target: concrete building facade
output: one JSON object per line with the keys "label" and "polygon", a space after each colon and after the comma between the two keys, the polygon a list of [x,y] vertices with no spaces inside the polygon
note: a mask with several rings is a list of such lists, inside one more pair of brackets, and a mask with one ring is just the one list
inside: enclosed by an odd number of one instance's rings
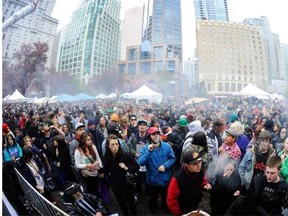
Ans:
{"label": "concrete building facade", "polygon": [[215,21],[205,21],[198,20],[196,24],[197,50],[198,61],[199,81],[203,81],[208,94],[219,95],[228,95],[241,90],[249,83],[254,85],[266,91],[268,87],[268,66],[264,44],[264,39],[260,28],[255,26],[248,25],[240,23]]}
{"label": "concrete building facade", "polygon": [[284,79],[284,80],[288,81],[288,43],[284,43],[286,44],[281,44],[281,50],[283,62]]}
{"label": "concrete building facade", "polygon": [[268,75],[270,80],[274,79],[278,79],[283,80],[284,78],[283,68],[280,65],[282,64],[281,59],[283,58],[279,55],[281,51],[280,49],[280,45],[279,36],[273,33],[272,33],[269,20],[267,17],[262,16],[259,18],[248,18],[243,21],[244,24],[246,24],[254,26],[258,26],[261,28],[262,34],[264,38],[264,43],[266,51],[266,57],[268,62],[269,68]]}
{"label": "concrete building facade", "polygon": [[144,12],[144,7],[136,7],[129,10],[126,10],[125,13],[124,20],[122,25],[121,46],[121,55],[120,60],[125,60],[126,58],[126,47],[128,46],[141,45],[142,39]]}
{"label": "concrete building facade", "polygon": [[[15,64],[15,55],[21,48],[21,44],[31,44],[38,41],[45,42],[48,44],[49,48],[47,55],[48,59],[47,60],[46,67],[51,67],[52,49],[57,28],[58,23],[57,19],[51,17],[52,12],[55,5],[56,0],[41,0],[38,4],[34,12],[21,19],[6,29],[2,33],[2,61],[6,61],[10,64]],[[11,16],[18,11],[30,4],[32,2],[29,0],[2,0],[2,24]]]}

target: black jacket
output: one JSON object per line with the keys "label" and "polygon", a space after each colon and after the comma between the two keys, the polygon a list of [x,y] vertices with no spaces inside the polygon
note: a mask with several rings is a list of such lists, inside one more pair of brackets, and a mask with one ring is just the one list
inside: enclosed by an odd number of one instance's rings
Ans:
{"label": "black jacket", "polygon": [[[93,195],[86,193],[82,193],[83,197],[87,203],[89,203],[91,207],[93,207],[96,212],[101,212],[103,216],[108,215],[112,214],[111,213],[108,209],[103,199],[100,195],[98,196]],[[64,208],[66,213],[70,215],[70,216],[91,215],[83,209],[77,206],[73,199],[69,197],[65,199],[65,202],[63,202]]]}
{"label": "black jacket", "polygon": [[[120,193],[126,190],[127,190],[126,179],[126,172],[135,173],[139,170],[140,167],[136,161],[130,154],[123,152],[123,154],[121,155],[117,154],[115,158],[111,157],[106,161],[104,161],[104,165],[103,170],[105,174],[109,175],[110,183],[111,187],[114,192],[120,192]],[[119,162],[120,163],[123,162],[128,168],[127,172],[119,166]]]}

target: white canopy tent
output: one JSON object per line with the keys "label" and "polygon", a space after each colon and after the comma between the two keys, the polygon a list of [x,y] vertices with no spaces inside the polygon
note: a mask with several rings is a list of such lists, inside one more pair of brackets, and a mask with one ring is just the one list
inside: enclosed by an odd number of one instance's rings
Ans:
{"label": "white canopy tent", "polygon": [[185,104],[186,105],[190,105],[194,103],[196,104],[199,103],[203,102],[209,99],[205,98],[201,98],[195,97],[193,98],[192,98],[186,101]]}
{"label": "white canopy tent", "polygon": [[234,95],[239,96],[244,96],[253,97],[253,96],[258,98],[261,99],[269,99],[271,96],[271,94],[251,84],[248,84],[247,86],[240,91],[234,94]]}
{"label": "white canopy tent", "polygon": [[44,97],[34,100],[33,103],[36,104],[40,105],[47,104],[47,103],[50,104],[54,104],[58,102],[57,98],[58,97],[54,96],[50,98],[48,97]]}
{"label": "white canopy tent", "polygon": [[152,102],[157,103],[161,103],[163,95],[154,91],[147,86],[146,85],[142,85],[142,86],[133,92],[127,95],[127,98],[134,99],[136,99],[136,102],[139,102],[141,100],[149,100],[150,104]]}
{"label": "white canopy tent", "polygon": [[12,95],[7,98],[5,96],[6,100],[5,102],[10,103],[14,103],[27,102],[31,100],[32,99],[28,98],[25,97],[16,89]]}
{"label": "white canopy tent", "polygon": [[275,93],[272,95],[272,99],[276,99],[283,100],[285,99],[283,95],[276,93]]}
{"label": "white canopy tent", "polygon": [[105,99],[106,97],[106,95],[101,93],[94,98],[99,99]]}
{"label": "white canopy tent", "polygon": [[104,98],[107,99],[109,99],[107,98],[113,99],[117,98],[117,94],[113,92],[114,93],[111,93]]}

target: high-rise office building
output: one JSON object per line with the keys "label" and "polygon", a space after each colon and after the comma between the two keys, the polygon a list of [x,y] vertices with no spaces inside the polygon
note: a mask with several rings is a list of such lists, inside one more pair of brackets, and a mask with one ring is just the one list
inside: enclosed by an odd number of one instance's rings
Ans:
{"label": "high-rise office building", "polygon": [[61,39],[59,62],[59,71],[67,71],[75,78],[82,82],[87,83],[89,78],[94,75],[100,75],[106,71],[115,67],[120,55],[120,7],[121,5],[120,0],[82,0],[77,8],[73,13],[70,21],[65,30]]}
{"label": "high-rise office building", "polygon": [[143,24],[144,14],[144,7],[136,7],[125,11],[124,20],[122,25],[121,46],[121,55],[120,60],[125,60],[126,58],[126,47],[129,46],[137,45],[141,45],[142,39]]}
{"label": "high-rise office building", "polygon": [[229,17],[228,10],[227,0],[194,0],[194,6],[196,19],[207,20],[214,20],[229,21]]}
{"label": "high-rise office building", "polygon": [[262,16],[259,18],[248,18],[243,21],[243,23],[248,24],[254,26],[259,26],[261,29],[264,39],[266,53],[266,57],[268,62],[269,68],[269,72],[268,77],[269,75],[269,80],[276,79],[284,79],[283,69],[280,65],[282,64],[281,59],[283,58],[279,56],[280,51],[280,47],[279,36],[275,34],[272,33],[269,21],[270,20],[266,17]]}
{"label": "high-rise office building", "polygon": [[209,94],[220,95],[227,95],[241,90],[249,83],[268,91],[268,66],[265,49],[263,36],[260,28],[256,26],[253,26],[241,23],[216,21],[198,20],[196,24],[197,46],[199,81],[204,81],[205,88]]}
{"label": "high-rise office building", "polygon": [[[38,2],[36,9],[31,13],[10,26],[2,32],[2,61],[6,61],[10,64],[14,64],[14,56],[20,49],[22,44],[31,44],[38,41],[45,42],[48,44],[49,48],[47,55],[48,59],[47,60],[46,67],[51,67],[51,63],[52,49],[56,31],[57,30],[58,20],[51,17],[52,12],[55,5],[56,0],[43,0]],[[25,7],[33,1],[29,0],[23,0],[19,1],[3,0],[2,3],[2,24],[6,21],[15,13]]]}
{"label": "high-rise office building", "polygon": [[[143,75],[147,76],[151,75],[155,82],[160,82],[160,79],[156,80],[157,74],[161,73],[165,74],[165,81],[161,81],[165,87],[161,89],[163,92],[173,94],[186,91],[185,87],[181,80],[188,80],[183,78],[182,69],[182,34],[181,11],[181,0],[147,0],[145,6],[142,42],[140,46],[136,44],[126,47],[126,60],[118,63],[118,71],[126,76]],[[129,31],[133,31],[133,29],[129,29]]]}
{"label": "high-rise office building", "polygon": [[288,43],[284,44],[281,44],[281,50],[283,62],[283,64],[284,78],[287,82],[288,80]]}

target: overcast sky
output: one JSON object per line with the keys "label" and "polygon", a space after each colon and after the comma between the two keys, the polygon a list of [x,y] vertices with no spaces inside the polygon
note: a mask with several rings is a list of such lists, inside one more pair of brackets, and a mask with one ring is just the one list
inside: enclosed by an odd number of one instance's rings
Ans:
{"label": "overcast sky", "polygon": [[[288,43],[288,27],[287,20],[288,22],[287,0],[228,0],[228,4],[230,21],[237,22],[242,22],[246,18],[251,18],[265,16],[269,19],[272,32],[278,34],[280,38],[280,43]],[[193,0],[182,0],[182,7],[183,43],[186,44],[185,47],[194,47],[191,37],[193,37],[193,29],[195,29],[195,26],[190,27],[194,21],[194,15]],[[59,20],[58,29],[64,27],[69,21],[71,14],[77,7],[80,1],[81,0],[57,0],[53,12],[51,16]],[[132,8],[136,6],[142,6],[145,0],[121,0],[122,9],[121,12],[121,17],[123,17],[125,10]],[[184,59],[191,58],[191,53],[184,50]]]}

